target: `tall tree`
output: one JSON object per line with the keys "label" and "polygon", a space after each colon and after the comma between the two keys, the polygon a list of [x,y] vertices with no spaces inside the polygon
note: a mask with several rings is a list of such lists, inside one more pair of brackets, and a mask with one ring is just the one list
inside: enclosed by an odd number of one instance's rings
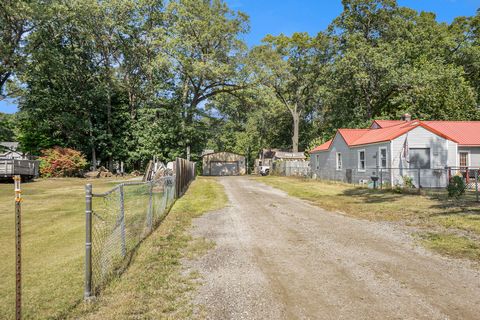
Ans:
{"label": "tall tree", "polygon": [[15,0],[5,0],[0,2],[0,100],[6,97],[7,93],[5,90],[8,82],[17,71],[25,65],[25,54],[24,50],[25,44],[25,35],[33,29],[34,25],[32,17],[34,10],[34,5],[35,1]]}
{"label": "tall tree", "polygon": [[222,0],[203,1],[191,0],[177,0],[169,2],[166,13],[168,22],[166,28],[158,31],[167,33],[158,44],[164,48],[173,68],[175,89],[174,94],[182,108],[184,139],[183,143],[186,147],[195,144],[194,120],[202,113],[201,106],[211,98],[220,93],[233,93],[245,87],[247,75],[242,73],[245,58],[246,46],[239,36],[248,30],[247,16],[240,12],[231,11]]}
{"label": "tall tree", "polygon": [[320,32],[316,38],[311,37],[306,33],[294,33],[290,38],[284,35],[276,36],[267,36],[263,41],[264,45],[256,47],[252,50],[251,60],[257,62],[257,74],[259,83],[269,89],[276,98],[279,104],[283,105],[292,116],[292,148],[294,152],[298,152],[300,123],[302,117],[321,105],[318,93],[322,73],[328,59],[328,40],[325,35]]}

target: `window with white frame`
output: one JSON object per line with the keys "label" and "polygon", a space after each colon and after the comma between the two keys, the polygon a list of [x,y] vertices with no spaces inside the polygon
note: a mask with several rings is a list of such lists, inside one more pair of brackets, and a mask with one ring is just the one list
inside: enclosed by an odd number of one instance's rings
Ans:
{"label": "window with white frame", "polygon": [[382,168],[387,168],[387,148],[385,148],[383,147],[379,149],[379,167]]}
{"label": "window with white frame", "polygon": [[459,163],[460,167],[468,167],[470,165],[469,156],[469,152],[459,152]]}
{"label": "window with white frame", "polygon": [[365,155],[365,150],[359,150],[358,153],[358,170],[361,171],[365,171],[366,166]]}
{"label": "window with white frame", "polygon": [[339,152],[337,152],[336,155],[336,169],[338,170],[342,170],[343,163],[342,162],[342,154]]}

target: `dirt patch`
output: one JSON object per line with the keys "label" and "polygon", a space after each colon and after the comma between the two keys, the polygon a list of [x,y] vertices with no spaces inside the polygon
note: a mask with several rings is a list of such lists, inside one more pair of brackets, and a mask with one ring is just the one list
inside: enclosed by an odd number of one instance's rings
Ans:
{"label": "dirt patch", "polygon": [[195,220],[194,236],[203,237],[216,243],[215,248],[199,259],[186,263],[186,268],[198,270],[203,280],[194,300],[197,306],[195,316],[211,319],[476,319],[480,311],[480,272],[469,263],[445,258],[429,252],[415,245],[407,230],[385,223],[364,221],[325,211],[275,189],[243,177],[226,177],[220,179],[229,198],[230,206],[223,210],[207,214]]}

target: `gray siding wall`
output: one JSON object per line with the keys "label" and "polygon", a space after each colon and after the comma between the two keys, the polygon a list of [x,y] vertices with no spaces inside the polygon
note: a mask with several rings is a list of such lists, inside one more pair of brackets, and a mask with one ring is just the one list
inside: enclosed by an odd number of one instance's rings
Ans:
{"label": "gray siding wall", "polygon": [[[322,179],[342,181],[347,181],[347,169],[352,169],[352,182],[357,184],[362,180],[370,180],[371,175],[377,175],[377,168],[379,148],[384,147],[387,151],[387,166],[389,166],[388,162],[391,157],[390,152],[390,142],[355,147],[349,148],[341,135],[337,134],[333,141],[329,151],[316,152],[311,154],[310,162],[313,176]],[[358,165],[359,157],[358,150],[365,150],[366,167],[365,171],[358,171]],[[342,155],[342,169],[337,171],[336,164],[336,158],[339,151]]]}
{"label": "gray siding wall", "polygon": [[[353,147],[351,150],[351,166],[354,170],[353,179],[352,183],[358,183],[362,180],[370,180],[372,176],[376,176],[380,174],[377,170],[380,165],[379,158],[380,148],[386,148],[387,152],[387,167],[390,167],[389,163],[390,155],[390,142],[383,143],[379,143],[361,146]],[[366,166],[366,171],[360,171],[358,166],[359,156],[359,150],[365,150]]]}
{"label": "gray siding wall", "polygon": [[[343,138],[340,134],[336,134],[328,151],[323,151],[312,154],[311,160],[311,164],[312,172],[313,176],[318,178],[332,180],[345,181],[345,168],[350,168],[350,155],[349,157],[350,150]],[[338,152],[342,153],[342,159],[343,163],[342,170],[336,170],[336,156]]]}

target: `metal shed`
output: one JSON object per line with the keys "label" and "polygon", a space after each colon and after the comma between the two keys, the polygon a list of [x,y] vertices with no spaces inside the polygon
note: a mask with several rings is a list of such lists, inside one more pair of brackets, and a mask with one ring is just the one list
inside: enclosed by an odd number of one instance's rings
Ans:
{"label": "metal shed", "polygon": [[203,175],[208,176],[226,176],[243,175],[246,173],[245,162],[245,157],[241,155],[235,153],[225,152],[217,152],[203,155]]}

